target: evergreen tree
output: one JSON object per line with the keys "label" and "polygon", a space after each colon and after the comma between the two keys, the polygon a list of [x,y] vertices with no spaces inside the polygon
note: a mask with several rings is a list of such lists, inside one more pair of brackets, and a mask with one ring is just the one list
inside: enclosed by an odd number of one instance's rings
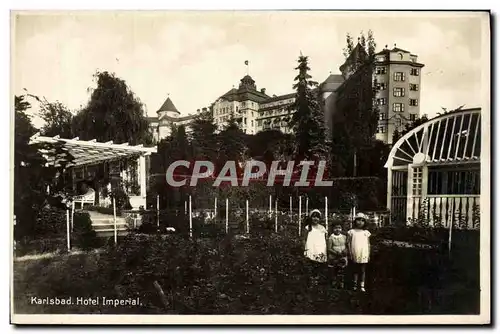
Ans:
{"label": "evergreen tree", "polygon": [[127,85],[125,81],[108,72],[97,72],[94,76],[97,81],[97,88],[93,90],[91,97],[86,107],[74,117],[73,127],[75,135],[85,140],[95,139],[103,142],[112,140],[116,143],[122,143],[127,142],[132,145],[143,144],[147,145],[152,143],[153,139],[148,127],[148,121],[144,115],[143,106],[139,99],[137,98]]}
{"label": "evergreen tree", "polygon": [[296,141],[295,154],[296,158],[300,160],[307,159],[324,159],[328,152],[326,143],[326,139],[323,116],[319,102],[318,93],[319,90],[313,90],[318,86],[317,82],[312,81],[311,77],[308,73],[310,70],[308,63],[308,57],[301,55],[298,60],[298,65],[295,69],[299,72],[295,79],[296,82],[293,87],[296,91],[294,104],[291,105],[289,110],[294,112],[289,123],[295,134]]}

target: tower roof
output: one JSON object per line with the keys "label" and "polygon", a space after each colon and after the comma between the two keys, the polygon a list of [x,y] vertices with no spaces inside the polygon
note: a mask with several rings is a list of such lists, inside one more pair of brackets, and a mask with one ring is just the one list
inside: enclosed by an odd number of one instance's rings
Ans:
{"label": "tower roof", "polygon": [[158,113],[163,111],[167,112],[166,111],[174,112],[180,114],[180,112],[178,111],[173,103],[169,97],[168,97],[161,107],[159,109],[157,112]]}

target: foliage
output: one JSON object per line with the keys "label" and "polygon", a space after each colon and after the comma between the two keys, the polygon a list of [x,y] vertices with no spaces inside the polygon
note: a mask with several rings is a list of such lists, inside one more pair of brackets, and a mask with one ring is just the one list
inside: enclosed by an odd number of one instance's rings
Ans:
{"label": "foliage", "polygon": [[191,145],[192,143],[195,158],[204,160],[215,161],[216,155],[218,150],[217,147],[217,137],[215,133],[217,127],[214,122],[212,112],[207,113],[202,113],[196,117],[190,125],[192,130],[191,135]]}
{"label": "foliage", "polygon": [[73,138],[72,127],[72,121],[73,115],[68,109],[65,105],[58,101],[51,103],[46,100],[45,99],[41,105],[40,113],[41,111],[41,118],[46,122],[41,130],[41,135],[52,137],[58,135],[62,138]]}
{"label": "foliage", "polygon": [[[376,83],[373,79],[375,43],[373,32],[369,31],[367,39],[362,33],[354,55],[353,48],[346,61],[353,68],[354,72],[339,88],[337,92],[338,97],[336,101],[336,115],[332,122],[332,165],[336,166],[335,171],[337,176],[351,175],[358,176],[358,170],[354,162],[358,163],[357,158],[358,154],[372,146],[378,122],[378,109],[375,102],[377,90]],[[363,164],[371,165],[371,162],[364,159]],[[383,158],[374,156],[377,161]],[[349,41],[347,49],[350,48]],[[365,168],[358,164],[360,168]]]}
{"label": "foliage", "polygon": [[73,229],[72,238],[75,246],[83,250],[88,250],[96,248],[100,246],[100,241],[97,237],[96,233],[93,229],[92,222],[88,213],[83,213],[75,212],[74,214]]}
{"label": "foliage", "polygon": [[111,192],[110,196],[111,200],[115,199],[115,204],[117,209],[122,210],[128,210],[132,208],[130,203],[129,201],[129,197],[125,191],[121,188],[116,188],[111,191]]}
{"label": "foliage", "polygon": [[241,130],[233,115],[229,121],[225,128],[219,133],[218,138],[218,142],[219,152],[217,160],[218,168],[221,168],[226,161],[236,161],[238,162],[243,160],[243,155],[246,149],[246,137],[245,133]]}
{"label": "foliage", "polygon": [[[28,111],[32,106],[26,99],[26,95],[15,96],[15,118],[14,141],[15,148],[14,157],[14,213],[17,219],[15,234],[17,238],[34,234],[37,218],[43,207],[50,203],[61,207],[61,202],[46,191],[50,185],[52,193],[64,191],[64,184],[55,182],[58,175],[62,175],[66,164],[73,159],[68,153],[64,151],[60,145],[46,145],[38,144],[30,145],[30,137],[36,133],[36,129],[33,126]],[[60,161],[60,166],[57,167],[53,165],[46,166],[47,159]],[[46,156],[43,156],[40,152],[41,148],[47,151]]]}
{"label": "foliage", "polygon": [[288,109],[294,112],[289,123],[290,128],[292,128],[294,132],[296,140],[295,157],[296,161],[303,160],[324,160],[328,153],[323,117],[319,101],[318,90],[312,90],[318,86],[317,82],[313,81],[309,73],[310,69],[308,62],[308,57],[301,55],[298,60],[298,65],[295,69],[300,73],[294,79],[296,82],[293,87],[296,90],[295,101]]}
{"label": "foliage", "polygon": [[421,117],[419,117],[415,119],[415,121],[406,124],[404,130],[400,131],[395,130],[393,134],[393,141],[391,142],[395,143],[402,137],[417,127],[425,123],[429,120],[425,114]]}
{"label": "foliage", "polygon": [[66,227],[67,221],[66,210],[47,206],[41,209],[37,216],[34,233],[37,237],[41,237],[60,236],[66,235]]}
{"label": "foliage", "polygon": [[73,118],[73,127],[75,135],[84,140],[88,140],[95,139],[100,142],[104,142],[112,140],[116,143],[122,143],[127,142],[132,145],[143,144],[147,145],[152,143],[152,136],[148,128],[148,122],[144,115],[143,105],[130,89],[127,85],[125,81],[117,77],[113,73],[106,72],[97,72],[94,76],[97,82],[97,86],[92,92],[91,97],[87,105]]}

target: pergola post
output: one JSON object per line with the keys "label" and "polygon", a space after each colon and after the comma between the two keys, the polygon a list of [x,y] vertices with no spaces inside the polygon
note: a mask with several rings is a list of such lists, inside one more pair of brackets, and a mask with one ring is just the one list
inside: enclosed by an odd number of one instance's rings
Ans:
{"label": "pergola post", "polygon": [[146,167],[145,156],[141,155],[138,160],[139,173],[139,177],[140,193],[141,198],[145,198],[146,196]]}

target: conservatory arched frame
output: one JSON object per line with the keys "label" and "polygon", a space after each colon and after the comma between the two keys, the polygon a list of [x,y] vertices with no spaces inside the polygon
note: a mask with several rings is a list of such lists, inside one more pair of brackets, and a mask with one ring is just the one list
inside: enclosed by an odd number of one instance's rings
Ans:
{"label": "conservatory arched frame", "polygon": [[391,222],[397,224],[406,224],[421,220],[428,222],[432,225],[442,225],[447,226],[451,223],[467,228],[474,228],[479,218],[480,186],[481,122],[480,108],[475,108],[448,113],[430,120],[407,133],[394,144],[385,166],[388,171],[387,204],[388,208],[391,213]]}

